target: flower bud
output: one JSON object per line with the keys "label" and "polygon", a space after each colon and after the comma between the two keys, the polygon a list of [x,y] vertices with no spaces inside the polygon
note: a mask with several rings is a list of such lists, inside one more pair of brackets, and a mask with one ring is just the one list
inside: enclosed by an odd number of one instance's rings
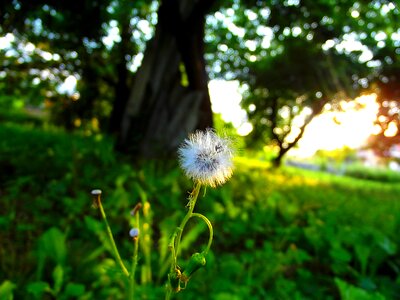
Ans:
{"label": "flower bud", "polygon": [[101,195],[102,193],[103,192],[99,189],[95,189],[91,191],[91,194],[94,196]]}
{"label": "flower bud", "polygon": [[139,235],[139,229],[137,228],[133,228],[129,231],[129,235],[133,238],[137,238]]}
{"label": "flower bud", "polygon": [[91,194],[93,198],[93,202],[92,207],[96,209],[99,208],[100,204],[100,200],[102,192],[100,189],[95,189],[91,191]]}
{"label": "flower bud", "polygon": [[135,205],[135,206],[130,213],[132,215],[130,216],[135,216],[137,212],[141,209],[142,205],[143,204],[139,203]]}
{"label": "flower bud", "polygon": [[203,253],[196,253],[192,255],[192,256],[187,267],[182,274],[182,281],[187,282],[194,272],[195,272],[202,267],[203,267],[206,265],[206,261],[205,256]]}
{"label": "flower bud", "polygon": [[179,269],[175,269],[175,271],[168,274],[168,279],[171,287],[173,291],[177,293],[178,292],[181,290],[180,285],[180,281],[181,273]]}

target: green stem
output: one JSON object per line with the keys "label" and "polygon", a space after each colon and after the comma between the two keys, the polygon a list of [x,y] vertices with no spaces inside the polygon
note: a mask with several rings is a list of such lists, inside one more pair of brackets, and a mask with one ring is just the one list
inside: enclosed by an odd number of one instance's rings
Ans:
{"label": "green stem", "polygon": [[211,223],[208,218],[201,214],[197,213],[193,213],[192,216],[193,217],[197,217],[202,219],[207,225],[209,229],[209,239],[207,247],[204,252],[206,255],[211,247],[211,246],[213,239],[213,228]]}
{"label": "green stem", "polygon": [[[139,236],[133,238],[134,243],[134,247],[132,261],[130,277],[130,282],[129,291],[130,295],[129,299],[134,300],[134,295],[135,279],[135,275],[138,259],[138,250],[139,240]],[[136,211],[136,222],[135,227],[139,229],[139,213],[140,212]]]}
{"label": "green stem", "polygon": [[107,218],[100,199],[100,195],[97,195],[97,204],[100,210],[101,215],[105,223],[108,237],[112,246],[112,249],[114,253],[115,258],[121,269],[124,274],[128,277],[129,277],[129,273],[124,264],[121,258],[115,242],[113,236],[111,229],[108,223]]}
{"label": "green stem", "polygon": [[179,250],[182,234],[185,227],[190,218],[192,217],[194,208],[201,188],[201,184],[200,183],[196,183],[196,184],[191,194],[190,194],[188,206],[189,207],[188,211],[177,230],[177,235],[175,241],[175,256],[174,261],[176,267],[177,261],[177,255],[179,254]]}
{"label": "green stem", "polygon": [[170,288],[168,288],[166,294],[165,300],[170,300],[171,299],[172,291]]}
{"label": "green stem", "polygon": [[171,252],[172,261],[171,262],[171,270],[172,272],[175,268],[177,262],[176,261],[175,241],[177,234],[177,229],[172,236],[168,245],[168,247]]}
{"label": "green stem", "polygon": [[[180,225],[176,230],[171,238],[169,245],[169,248],[171,252],[171,264],[170,275],[177,271],[177,258],[180,248],[180,244],[183,231],[186,225],[189,220],[193,215],[193,211],[199,194],[201,188],[201,184],[197,182],[194,188],[189,197],[188,210],[187,214],[185,216]],[[173,292],[172,287],[169,285],[167,288],[165,299],[167,300],[171,299]]]}

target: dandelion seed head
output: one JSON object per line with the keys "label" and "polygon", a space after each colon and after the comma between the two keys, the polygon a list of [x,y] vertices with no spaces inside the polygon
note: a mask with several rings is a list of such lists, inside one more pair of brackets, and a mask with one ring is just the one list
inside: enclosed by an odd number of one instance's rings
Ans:
{"label": "dandelion seed head", "polygon": [[219,137],[212,129],[208,129],[205,131],[198,131],[190,135],[189,138],[184,141],[178,151],[180,164],[186,175],[193,180],[212,187],[223,184],[225,182],[231,177],[233,170],[233,161],[232,163],[233,153],[231,143],[229,139]]}
{"label": "dandelion seed head", "polygon": [[91,194],[94,195],[101,195],[102,193],[103,192],[99,189],[95,189],[91,191]]}

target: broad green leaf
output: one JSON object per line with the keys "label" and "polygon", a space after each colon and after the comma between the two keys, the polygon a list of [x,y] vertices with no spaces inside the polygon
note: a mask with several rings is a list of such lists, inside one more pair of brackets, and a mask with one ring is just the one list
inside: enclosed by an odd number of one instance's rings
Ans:
{"label": "broad green leaf", "polygon": [[0,286],[0,299],[5,300],[13,300],[13,291],[16,287],[16,285],[10,281],[8,280],[4,280]]}
{"label": "broad green leaf", "polygon": [[44,257],[44,258],[48,257],[52,259],[55,263],[60,264],[64,264],[66,257],[67,253],[66,248],[66,237],[64,233],[56,227],[52,227],[41,236],[39,240],[39,245],[38,249],[40,257]]}
{"label": "broad green leaf", "polygon": [[27,288],[28,293],[32,294],[33,295],[35,299],[41,299],[43,298],[43,294],[47,292],[51,293],[52,291],[49,284],[46,282],[40,281],[36,281],[38,282],[33,282],[28,285]]}
{"label": "broad green leaf", "polygon": [[64,270],[62,266],[60,265],[58,265],[54,268],[53,273],[54,287],[53,287],[55,294],[58,294],[62,287],[64,278]]}
{"label": "broad green leaf", "polygon": [[339,246],[340,247],[335,247],[330,250],[329,253],[332,258],[338,261],[343,262],[347,262],[351,261],[352,257],[352,256],[348,251],[343,248]]}
{"label": "broad green leaf", "polygon": [[397,249],[397,248],[396,244],[391,241],[388,237],[384,236],[379,240],[379,246],[389,255],[393,255],[396,253]]}
{"label": "broad green leaf", "polygon": [[69,282],[71,283],[68,283],[65,289],[64,295],[68,297],[77,297],[82,296],[85,292],[85,286],[82,284],[75,283]]}
{"label": "broad green leaf", "polygon": [[339,278],[335,278],[335,282],[339,289],[341,297],[341,300],[387,300],[384,296],[379,293],[375,292],[376,293],[369,293],[366,291],[362,289],[349,284],[344,281],[340,280]]}

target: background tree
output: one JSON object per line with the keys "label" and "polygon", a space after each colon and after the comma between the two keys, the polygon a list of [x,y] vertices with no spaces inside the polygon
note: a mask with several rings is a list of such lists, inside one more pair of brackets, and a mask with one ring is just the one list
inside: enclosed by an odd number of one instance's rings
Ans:
{"label": "background tree", "polygon": [[[247,95],[243,102],[247,107],[248,114],[253,126],[252,138],[263,142],[268,141],[277,147],[277,154],[273,160],[274,166],[280,166],[283,157],[302,137],[307,126],[315,116],[323,111],[325,104],[339,100],[339,97],[348,98],[347,94],[354,94],[348,81],[357,69],[352,61],[334,53],[324,52],[316,47],[314,42],[288,38],[281,53],[271,59],[267,57],[251,65],[251,72],[256,79],[250,83]],[[333,68],[334,64],[343,66],[339,74],[339,68]]]}
{"label": "background tree", "polygon": [[196,129],[204,129],[212,126],[212,117],[211,104],[208,89],[208,77],[205,69],[204,50],[204,33],[205,17],[214,1],[182,1],[170,0],[161,2],[158,12],[158,21],[154,38],[147,44],[143,62],[136,76],[122,121],[118,145],[120,149],[148,156],[160,155],[162,153],[171,153],[179,144],[187,133]]}
{"label": "background tree", "polygon": [[[13,74],[3,63],[8,80],[13,75],[27,76],[28,80],[36,80],[42,82],[52,82],[53,86],[58,85],[66,78],[71,75],[77,75],[85,88],[80,91],[84,101],[62,97],[56,104],[62,106],[60,110],[62,123],[68,128],[73,127],[73,119],[82,118],[88,115],[92,116],[94,112],[94,99],[98,96],[99,74],[89,66],[93,63],[97,63],[98,51],[101,51],[99,42],[103,32],[101,25],[106,21],[105,8],[109,5],[109,1],[95,2],[87,1],[76,3],[41,1],[28,2],[4,1],[2,5],[1,25],[2,31],[12,33],[15,38],[16,47],[22,49],[19,54],[12,53],[24,68],[23,72]],[[55,91],[43,89],[41,93],[43,98],[55,100],[57,97]],[[29,88],[35,89],[35,84],[27,84]],[[28,43],[31,51],[26,51]],[[91,22],[87,22],[90,18]]]}
{"label": "background tree", "polygon": [[375,14],[369,14],[369,19],[373,20],[375,24],[378,24],[372,33],[365,41],[368,45],[377,43],[377,47],[371,47],[373,52],[374,57],[371,61],[376,65],[377,71],[372,80],[370,91],[377,93],[377,101],[379,105],[379,109],[376,122],[380,129],[379,133],[370,137],[370,146],[380,155],[385,156],[389,155],[389,151],[393,145],[400,144],[400,63],[399,59],[400,49],[400,31],[394,24],[400,22],[400,11],[398,5],[397,7],[392,3],[387,3],[383,8],[381,15]]}
{"label": "background tree", "polygon": [[[189,131],[212,126],[212,118],[211,105],[207,87],[208,79],[205,69],[203,44],[205,16],[214,1],[202,1],[192,2],[171,0],[162,2],[157,13],[158,24],[153,39],[148,43],[142,64],[134,79],[127,66],[143,43],[134,31],[158,4],[151,6],[145,1],[85,1],[77,4],[48,1],[37,1],[29,4],[12,1],[3,3],[2,32],[11,32],[18,37],[18,43],[24,40],[47,47],[48,51],[60,55],[59,70],[69,66],[69,72],[64,72],[64,77],[72,74],[79,78],[78,89],[79,95],[54,99],[55,117],[69,129],[85,120],[104,119],[110,115],[109,131],[118,135],[118,148],[140,156],[165,154],[172,151]],[[109,32],[117,27],[119,39],[110,50],[103,41]]]}
{"label": "background tree", "polygon": [[[152,11],[156,9],[156,2],[134,1],[105,1],[85,1],[78,3],[70,3],[55,1],[38,1],[32,2],[2,1],[0,20],[2,34],[12,33],[15,41],[11,50],[7,50],[7,59],[3,61],[2,66],[6,81],[15,80],[16,84],[12,86],[12,92],[20,90],[24,86],[18,83],[18,78],[25,78],[26,86],[30,91],[39,90],[42,103],[46,99],[51,106],[53,119],[59,124],[72,129],[78,124],[90,123],[94,119],[100,122],[102,128],[115,131],[114,120],[121,116],[121,101],[126,103],[133,75],[129,70],[132,66],[134,59],[142,49],[147,38],[140,28],[144,21],[151,27]],[[78,80],[77,93],[73,95],[63,92],[58,89],[65,79],[74,75]],[[10,60],[19,61],[20,68],[16,70]],[[30,54],[25,50],[28,43],[33,49]],[[114,40],[106,41],[112,32]],[[40,81],[40,85],[35,84],[33,80]],[[18,54],[14,49],[21,49]],[[109,123],[110,113],[112,125]]]}
{"label": "background tree", "polygon": [[244,5],[236,1],[232,7],[222,10],[215,15],[215,20],[211,23],[214,33],[211,53],[219,50],[220,53],[209,55],[213,76],[228,79],[237,79],[248,88],[242,106],[247,110],[254,129],[250,136],[250,143],[257,141],[274,144],[278,147],[274,164],[279,165],[284,154],[297,144],[302,136],[306,127],[315,116],[322,112],[325,104],[329,102],[338,109],[337,100],[341,98],[348,99],[355,96],[362,89],[367,89],[376,74],[380,72],[374,63],[373,51],[379,48],[378,41],[374,38],[376,31],[385,26],[388,31],[396,30],[395,20],[388,18],[382,22],[388,15],[395,16],[399,12],[390,2],[384,1],[361,2],[341,1],[340,5],[323,1],[290,1],[282,3],[244,1]]}
{"label": "background tree", "polygon": [[400,145],[400,96],[399,79],[400,74],[396,70],[396,74],[392,74],[385,78],[390,78],[388,82],[380,82],[377,86],[377,101],[379,104],[379,109],[376,124],[381,128],[377,134],[370,136],[369,145],[377,153],[381,156],[390,156],[390,149],[395,145]]}
{"label": "background tree", "polygon": [[[2,54],[3,82],[12,80],[24,96],[24,85],[27,91],[41,95],[41,99],[51,103],[54,119],[71,129],[80,124],[100,123],[101,128],[117,135],[119,148],[136,156],[147,155],[155,156],[173,151],[188,131],[212,126],[212,113],[207,87],[209,73],[211,78],[238,79],[247,89],[243,106],[248,112],[255,129],[248,141],[272,142],[278,148],[275,164],[279,164],[284,154],[297,143],[311,119],[322,111],[325,103],[334,101],[344,93],[354,95],[360,87],[367,89],[376,81],[378,86],[395,82],[397,77],[396,53],[399,39],[397,29],[398,8],[390,1],[341,1],[340,5],[324,1],[290,1],[279,3],[272,1],[197,1],[169,0],[157,2],[117,0],[85,1],[79,3],[67,3],[41,0],[32,2],[5,1],[1,3],[0,23],[2,34],[12,33],[15,39],[12,49]],[[62,82],[71,75],[78,79],[77,93],[70,95],[57,91]],[[142,54],[143,58],[140,68],[136,70]],[[392,46],[382,48],[382,42]],[[382,112],[387,101],[382,100]],[[152,36],[152,26],[157,26]],[[30,46],[32,53],[26,53]]]}

